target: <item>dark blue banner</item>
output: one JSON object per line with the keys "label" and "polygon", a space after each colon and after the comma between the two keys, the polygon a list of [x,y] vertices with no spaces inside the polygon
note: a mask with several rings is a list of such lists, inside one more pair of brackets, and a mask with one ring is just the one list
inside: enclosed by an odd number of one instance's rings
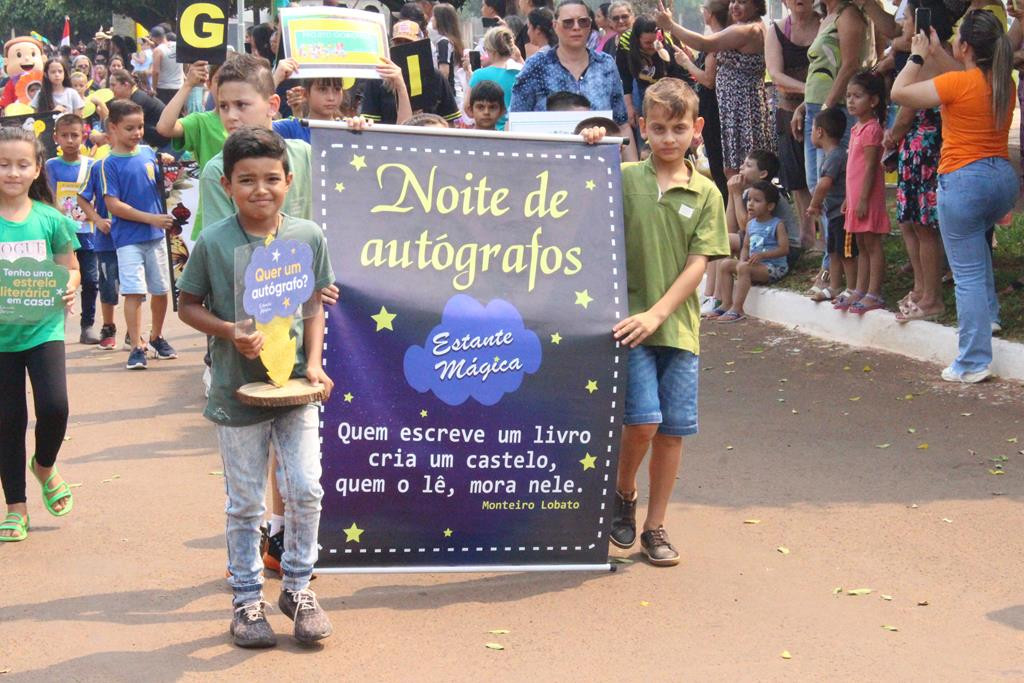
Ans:
{"label": "dark blue banner", "polygon": [[315,215],[325,229],[342,300],[328,311],[325,368],[336,384],[322,415],[324,510],[320,525],[320,568],[581,566],[605,564],[625,378],[625,352],[614,345],[610,329],[627,311],[621,213],[618,147],[460,135],[423,135],[381,130],[359,133],[329,128],[313,128]]}

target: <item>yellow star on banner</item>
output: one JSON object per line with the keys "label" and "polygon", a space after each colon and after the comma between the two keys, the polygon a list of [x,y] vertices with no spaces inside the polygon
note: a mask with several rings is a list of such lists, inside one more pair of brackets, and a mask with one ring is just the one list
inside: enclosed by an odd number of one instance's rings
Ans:
{"label": "yellow star on banner", "polygon": [[282,302],[282,303],[285,308],[289,308],[290,306],[290,298],[286,296]]}
{"label": "yellow star on banner", "polygon": [[450,538],[452,536],[453,532],[450,528],[446,528],[443,532],[443,533],[446,538]]}
{"label": "yellow star on banner", "polygon": [[598,385],[596,380],[588,380],[585,389],[591,394],[598,390]]}
{"label": "yellow star on banner", "polygon": [[580,305],[585,309],[588,307],[589,303],[593,301],[593,299],[589,294],[588,288],[581,291],[574,291],[575,297],[575,302],[573,303]]}
{"label": "yellow star on banner", "polygon": [[552,344],[560,344],[562,338],[560,334],[556,332],[551,335],[550,339]]}
{"label": "yellow star on banner", "polygon": [[392,323],[397,314],[389,313],[386,308],[386,307],[382,306],[379,313],[370,317],[376,322],[376,331],[378,332],[384,329],[393,331],[394,329]]}
{"label": "yellow star on banner", "polygon": [[586,189],[591,191],[595,189],[596,187],[596,183],[592,180],[587,180],[585,184]]}
{"label": "yellow star on banner", "polygon": [[337,182],[335,186],[335,190],[338,192],[343,192],[345,189],[345,184],[341,182]]}
{"label": "yellow star on banner", "polygon": [[350,165],[357,171],[362,169],[366,167],[365,155],[353,155]]}
{"label": "yellow star on banner", "polygon": [[420,411],[420,414],[421,418],[426,418],[428,415],[428,411],[424,409]]}
{"label": "yellow star on banner", "polygon": [[346,542],[355,542],[359,543],[361,535],[365,530],[358,528],[355,522],[348,528],[343,530],[346,535]]}
{"label": "yellow star on banner", "polygon": [[595,469],[596,458],[590,454],[586,453],[585,457],[578,461],[582,464],[584,471],[591,469]]}
{"label": "yellow star on banner", "polygon": [[352,393],[350,392],[346,392],[343,396],[343,400],[348,403],[352,402],[354,397]]}

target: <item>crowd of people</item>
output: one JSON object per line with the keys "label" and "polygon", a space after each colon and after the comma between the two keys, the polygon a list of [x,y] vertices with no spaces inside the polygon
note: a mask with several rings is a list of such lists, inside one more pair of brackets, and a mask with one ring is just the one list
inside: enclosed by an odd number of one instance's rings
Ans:
{"label": "crowd of people", "polygon": [[[80,342],[111,350],[119,346],[115,307],[123,301],[129,370],[177,357],[162,333],[170,295],[164,233],[176,222],[163,205],[159,165],[187,154],[200,166],[196,246],[178,283],[181,320],[210,337],[207,418],[216,423],[229,487],[227,543],[235,609],[232,632],[238,645],[260,647],[276,641],[263,612],[263,568],[282,573],[281,609],[295,620],[296,638],[310,642],[330,635],[331,624],[310,590],[321,495],[316,409],[259,409],[239,403],[234,390],[261,377],[262,332],[239,333],[234,323],[233,250],[273,236],[306,241],[315,255],[317,299],[332,305],[339,297],[321,229],[313,223],[309,130],[299,119],[343,120],[358,129],[376,122],[503,131],[510,112],[569,110],[611,113],[609,118],[582,115],[579,130],[589,143],[611,134],[624,140],[623,187],[631,316],[615,326],[614,337],[632,349],[611,541],[624,549],[637,541],[636,473],[649,449],[652,453],[650,504],[638,539],[652,564],[673,565],[680,560],[662,524],[687,435],[696,433],[697,320],[741,321],[750,287],[783,279],[804,250],[820,248],[824,259],[808,296],[857,316],[883,309],[884,240],[891,229],[883,176],[888,166],[897,171],[896,213],[914,276],[914,286],[897,305],[899,322],[933,319],[942,313],[941,282],[947,263],[956,285],[959,351],[942,378],[971,383],[988,377],[999,314],[992,269],[993,226],[1005,222],[1017,197],[1020,178],[1009,162],[1008,137],[1014,106],[1012,69],[1024,60],[1021,14],[1011,28],[1000,0],[905,0],[893,16],[876,0],[787,0],[788,16],[767,23],[765,0],[705,0],[703,32],[679,25],[669,5],[645,15],[624,0],[592,8],[581,0],[483,1],[483,16],[493,25],[470,50],[454,7],[422,0],[403,5],[390,30],[393,45],[430,39],[437,67],[416,108],[399,65],[382,58],[376,78],[349,85],[334,77],[296,81],[297,62],[279,57],[279,35],[274,24],[252,27],[245,53],[230,53],[223,64],[178,64],[172,25],[154,26],[137,46],[99,31],[90,43],[48,51],[33,109],[61,112],[52,129],[58,155],[47,160],[33,131],[0,127],[0,243],[37,244],[42,254],[69,268],[66,303],[80,302]],[[18,399],[0,401],[0,470],[8,513],[0,527],[0,542],[24,541],[29,528],[25,488],[26,372],[32,384],[36,418],[36,452],[27,467],[39,481],[47,511],[60,517],[73,511],[73,493],[54,467],[68,421],[62,315],[26,327],[0,322],[0,394]],[[312,382],[332,386],[320,363],[324,320],[321,312],[295,328],[303,374]],[[270,438],[278,465],[269,467],[275,509],[260,541]]]}

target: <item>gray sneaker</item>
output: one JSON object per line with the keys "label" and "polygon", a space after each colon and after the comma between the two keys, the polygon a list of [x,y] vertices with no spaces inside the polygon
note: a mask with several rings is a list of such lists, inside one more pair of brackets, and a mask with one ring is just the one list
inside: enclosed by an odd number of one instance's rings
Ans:
{"label": "gray sneaker", "polygon": [[300,643],[310,643],[318,641],[331,635],[333,630],[329,619],[319,604],[313,591],[307,588],[300,591],[294,592],[286,590],[281,591],[278,606],[285,615],[294,621],[294,636]]}
{"label": "gray sneaker", "polygon": [[631,499],[627,499],[616,489],[610,535],[610,541],[619,548],[626,549],[631,548],[636,540],[636,511],[638,496],[638,492],[634,491]]}
{"label": "gray sneaker", "polygon": [[100,343],[100,336],[94,330],[92,326],[81,327],[80,342],[82,344],[95,345]]}
{"label": "gray sneaker", "polygon": [[644,553],[651,564],[658,566],[673,566],[678,564],[681,556],[671,544],[663,526],[653,530],[644,531],[641,535],[641,543]]}
{"label": "gray sneaker", "polygon": [[265,611],[265,601],[257,600],[236,608],[230,627],[230,632],[236,645],[243,648],[266,648],[275,646],[277,642],[276,636],[266,618]]}

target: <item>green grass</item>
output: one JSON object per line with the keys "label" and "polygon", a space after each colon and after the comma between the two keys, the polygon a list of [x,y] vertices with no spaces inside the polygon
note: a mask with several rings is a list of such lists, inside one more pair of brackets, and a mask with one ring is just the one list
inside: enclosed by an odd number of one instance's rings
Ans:
{"label": "green grass", "polygon": [[[997,246],[993,255],[996,289],[998,293],[1010,285],[1012,281],[1024,275],[1024,214],[1014,214],[1013,225],[996,230]],[[886,275],[883,286],[883,294],[888,309],[895,312],[896,302],[910,290],[913,284],[912,274],[899,272],[909,260],[896,222],[892,233],[883,241],[886,260]],[[1003,331],[1000,338],[1024,342],[1024,290],[999,295]],[[805,255],[775,287],[802,292],[809,288],[812,280],[820,268],[821,257],[817,255]],[[953,284],[944,285],[943,296],[947,312],[938,322],[951,327],[956,327],[956,310]]]}

